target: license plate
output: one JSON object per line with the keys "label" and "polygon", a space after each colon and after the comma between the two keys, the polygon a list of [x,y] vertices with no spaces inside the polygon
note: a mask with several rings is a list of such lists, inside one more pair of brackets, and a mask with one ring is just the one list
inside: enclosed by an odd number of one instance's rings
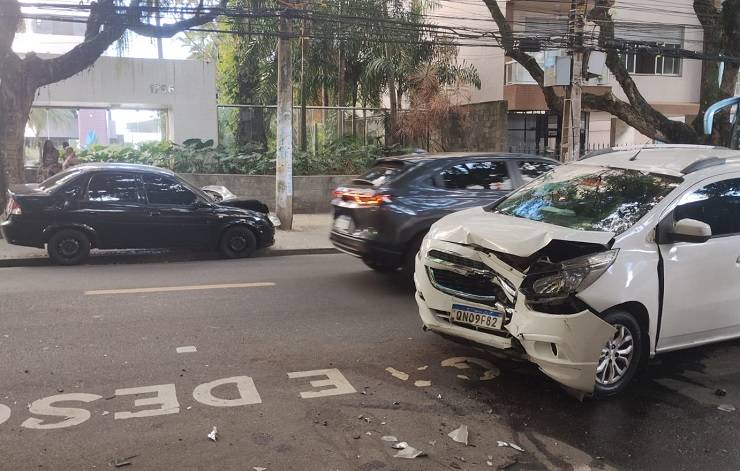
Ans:
{"label": "license plate", "polygon": [[338,216],[334,221],[333,225],[335,230],[342,232],[348,232],[350,228],[352,223],[352,219],[347,216]]}
{"label": "license plate", "polygon": [[452,308],[451,320],[455,323],[464,324],[491,329],[501,329],[501,325],[503,317],[501,313],[494,311],[469,306],[454,304]]}

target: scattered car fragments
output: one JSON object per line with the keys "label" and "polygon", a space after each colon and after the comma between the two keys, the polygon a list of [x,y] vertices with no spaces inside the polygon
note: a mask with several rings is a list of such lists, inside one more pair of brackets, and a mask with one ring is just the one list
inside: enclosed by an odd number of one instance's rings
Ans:
{"label": "scattered car fragments", "polygon": [[208,435],[208,438],[213,441],[217,441],[219,437],[218,433],[217,428],[215,425],[212,430]]}
{"label": "scattered car fragments", "polygon": [[409,379],[409,375],[406,373],[398,370],[392,367],[387,367],[386,370],[388,372],[394,377],[399,379],[403,381],[407,381]]}
{"label": "scattered car fragments", "polygon": [[394,457],[395,458],[414,459],[418,457],[426,456],[425,452],[422,451],[410,446],[405,447],[407,448],[402,449],[395,454]]}
{"label": "scattered car fragments", "polygon": [[469,433],[467,425],[461,425],[459,428],[449,433],[448,435],[454,442],[462,443],[467,446],[468,444]]}
{"label": "scattered car fragments", "polygon": [[520,452],[524,452],[525,450],[519,446],[515,444],[508,442],[501,441],[497,441],[497,446],[500,447],[507,447],[511,448]]}

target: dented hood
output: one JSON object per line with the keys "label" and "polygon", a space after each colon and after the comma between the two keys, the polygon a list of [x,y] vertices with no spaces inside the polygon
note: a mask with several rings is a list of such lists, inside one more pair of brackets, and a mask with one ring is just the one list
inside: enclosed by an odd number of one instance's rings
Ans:
{"label": "dented hood", "polygon": [[505,253],[520,257],[528,257],[545,247],[554,240],[600,244],[606,246],[616,235],[610,232],[582,231],[526,219],[487,212],[480,207],[455,213],[442,219],[432,226],[429,236],[435,239],[459,244],[480,246],[491,250]]}

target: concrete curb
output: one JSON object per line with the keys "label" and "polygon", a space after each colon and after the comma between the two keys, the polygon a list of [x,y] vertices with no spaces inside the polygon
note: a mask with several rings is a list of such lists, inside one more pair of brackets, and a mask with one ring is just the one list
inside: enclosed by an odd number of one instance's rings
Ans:
{"label": "concrete curb", "polygon": [[[106,265],[129,264],[160,263],[171,263],[201,261],[210,261],[225,260],[215,253],[203,252],[157,252],[155,253],[104,253],[92,255],[85,265]],[[281,257],[299,255],[323,255],[341,253],[335,248],[308,248],[306,249],[281,249],[269,250],[257,254],[254,258]],[[32,257],[5,259],[0,259],[0,268],[55,266],[48,257]]]}

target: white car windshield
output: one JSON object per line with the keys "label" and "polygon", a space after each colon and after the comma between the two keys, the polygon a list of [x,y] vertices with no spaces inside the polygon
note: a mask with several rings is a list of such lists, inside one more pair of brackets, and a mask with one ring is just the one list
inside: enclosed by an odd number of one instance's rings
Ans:
{"label": "white car windshield", "polygon": [[495,205],[492,209],[496,213],[538,221],[579,230],[622,233],[638,221],[683,181],[674,177],[644,173],[639,171],[582,165],[567,165],[559,168],[513,193]]}

